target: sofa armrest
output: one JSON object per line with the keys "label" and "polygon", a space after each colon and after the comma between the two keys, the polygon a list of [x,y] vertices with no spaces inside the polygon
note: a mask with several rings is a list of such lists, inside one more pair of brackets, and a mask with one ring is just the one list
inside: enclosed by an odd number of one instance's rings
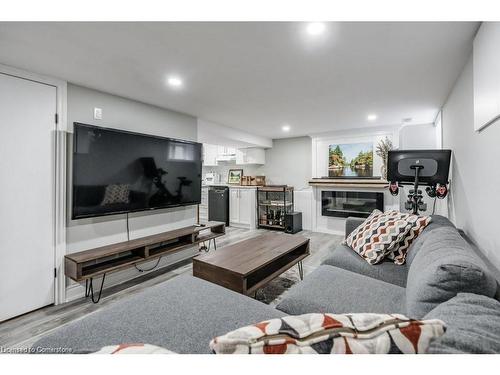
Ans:
{"label": "sofa armrest", "polygon": [[352,217],[348,217],[346,220],[345,225],[345,238],[347,238],[351,232],[355,229],[365,221],[365,218]]}

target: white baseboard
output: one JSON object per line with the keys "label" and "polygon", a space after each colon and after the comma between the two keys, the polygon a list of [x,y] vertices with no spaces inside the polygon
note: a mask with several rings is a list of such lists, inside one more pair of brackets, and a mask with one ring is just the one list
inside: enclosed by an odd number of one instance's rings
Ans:
{"label": "white baseboard", "polygon": [[242,229],[255,229],[256,227],[248,224],[232,223],[230,222],[229,228],[230,227],[232,227]]}
{"label": "white baseboard", "polygon": [[80,298],[84,297],[85,293],[85,287],[82,285],[78,283],[73,283],[75,284],[68,285],[66,288],[66,298],[65,302],[70,302]]}

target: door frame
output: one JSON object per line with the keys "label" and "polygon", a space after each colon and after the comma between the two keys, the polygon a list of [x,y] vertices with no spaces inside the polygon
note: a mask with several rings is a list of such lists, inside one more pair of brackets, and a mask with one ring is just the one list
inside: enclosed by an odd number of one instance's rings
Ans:
{"label": "door frame", "polygon": [[56,112],[58,116],[58,120],[55,126],[55,131],[54,170],[55,174],[54,183],[54,231],[53,235],[54,255],[54,265],[56,272],[54,287],[54,304],[57,305],[66,302],[66,282],[64,272],[64,257],[66,254],[66,176],[67,108],[67,82],[59,79],[27,71],[6,65],[0,64],[0,73],[11,76],[55,87],[56,89]]}

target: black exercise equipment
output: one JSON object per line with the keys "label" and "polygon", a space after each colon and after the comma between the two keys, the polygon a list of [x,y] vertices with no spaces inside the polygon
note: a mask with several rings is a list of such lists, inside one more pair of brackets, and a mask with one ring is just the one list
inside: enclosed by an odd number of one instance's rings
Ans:
{"label": "black exercise equipment", "polygon": [[448,190],[447,183],[448,185],[449,170],[451,155],[451,150],[394,150],[388,152],[388,170],[387,179],[390,181],[389,190],[392,195],[398,195],[400,187],[404,185],[413,185],[413,189],[409,190],[408,198],[405,204],[405,209],[410,210],[416,215],[418,212],[427,210],[427,205],[423,201],[422,190],[419,190],[419,184],[427,185],[425,190],[429,197],[443,199],[447,194]]}

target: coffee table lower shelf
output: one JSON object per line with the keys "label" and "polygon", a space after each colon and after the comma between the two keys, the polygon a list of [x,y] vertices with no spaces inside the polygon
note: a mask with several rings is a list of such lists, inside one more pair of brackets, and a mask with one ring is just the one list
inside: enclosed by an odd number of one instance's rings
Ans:
{"label": "coffee table lower shelf", "polygon": [[[309,240],[304,238],[301,244],[294,243],[289,250],[282,253],[270,260],[264,261],[253,269],[245,273],[237,272],[226,264],[223,265],[213,259],[208,259],[204,256],[200,256],[193,258],[193,275],[245,295],[251,295],[277,277],[292,267],[298,265],[301,279],[303,275],[302,260],[309,255]],[[239,248],[243,252],[252,252],[252,247],[242,242]],[[228,253],[228,256],[238,257],[239,249],[233,249],[233,254]]]}
{"label": "coffee table lower shelf", "polygon": [[302,271],[301,272],[302,266],[302,260],[310,254],[304,254],[296,259],[294,262],[289,263],[275,271],[268,276],[262,279],[255,284],[251,286],[248,285],[248,278],[247,281],[247,288],[245,294],[249,295],[255,293],[259,289],[266,285],[271,281],[292,267],[298,264],[301,279],[303,278]]}

